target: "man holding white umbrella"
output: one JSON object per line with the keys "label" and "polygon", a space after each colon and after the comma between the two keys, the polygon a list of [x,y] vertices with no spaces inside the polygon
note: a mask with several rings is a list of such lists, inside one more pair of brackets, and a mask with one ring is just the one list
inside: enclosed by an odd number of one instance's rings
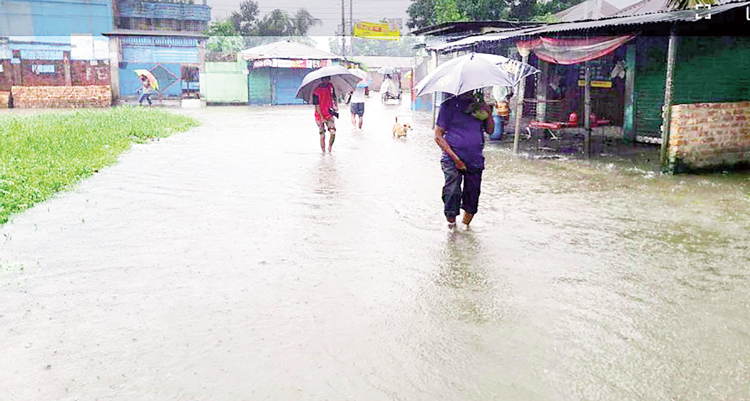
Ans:
{"label": "man holding white umbrella", "polygon": [[442,194],[444,205],[444,214],[451,229],[455,226],[460,209],[464,210],[463,223],[468,227],[477,211],[484,165],[483,149],[484,145],[484,133],[490,134],[495,130],[490,106],[473,95],[473,91],[483,88],[497,85],[512,86],[528,75],[539,72],[531,66],[499,56],[477,53],[458,57],[440,66],[424,78],[417,86],[417,96],[438,92],[448,93],[453,96],[441,105],[435,128],[435,141],[442,150],[441,165],[445,178]]}

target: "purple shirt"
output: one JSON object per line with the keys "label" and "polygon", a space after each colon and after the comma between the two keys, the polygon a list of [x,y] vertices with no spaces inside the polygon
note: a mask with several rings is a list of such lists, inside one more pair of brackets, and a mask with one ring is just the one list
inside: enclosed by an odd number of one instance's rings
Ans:
{"label": "purple shirt", "polygon": [[[484,169],[484,157],[482,152],[484,141],[483,127],[482,122],[466,112],[468,106],[472,103],[472,99],[465,99],[458,97],[454,97],[443,103],[440,109],[436,125],[445,130],[444,137],[453,150],[458,156],[468,167],[476,169]],[[442,160],[451,160],[447,153],[443,152]]]}

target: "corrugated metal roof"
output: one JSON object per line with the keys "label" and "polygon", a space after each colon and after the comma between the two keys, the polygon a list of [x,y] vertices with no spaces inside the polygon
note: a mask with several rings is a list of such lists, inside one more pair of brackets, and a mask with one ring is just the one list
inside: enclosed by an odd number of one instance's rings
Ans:
{"label": "corrugated metal roof", "polygon": [[709,16],[719,14],[733,9],[750,5],[750,1],[742,1],[715,6],[709,9],[705,8],[698,10],[684,10],[620,17],[565,23],[556,23],[540,27],[493,33],[469,37],[455,42],[428,48],[432,50],[454,50],[469,47],[475,43],[501,41],[507,39],[526,36],[532,36],[553,33],[611,27],[637,26],[646,24],[676,22],[694,22]]}
{"label": "corrugated metal roof", "polygon": [[102,33],[102,35],[107,36],[163,36],[180,37],[203,38],[207,38],[207,36],[200,33],[187,31],[173,31],[151,30],[115,30],[108,32]]}
{"label": "corrugated metal roof", "polygon": [[427,36],[436,35],[444,35],[461,34],[468,31],[478,32],[482,29],[487,27],[506,28],[519,28],[530,25],[535,26],[541,24],[537,22],[523,22],[498,20],[496,21],[464,21],[448,22],[430,26],[412,31],[410,35],[423,35]]}
{"label": "corrugated metal roof", "polygon": [[[596,0],[587,0],[583,2],[559,12],[553,15],[562,21],[569,22],[590,19],[595,14],[596,8]],[[610,17],[616,14],[619,10],[619,9],[605,0],[601,0],[601,17]]]}
{"label": "corrugated metal roof", "polygon": [[277,59],[301,59],[322,60],[326,59],[339,60],[343,57],[301,43],[289,41],[280,41],[269,44],[258,46],[252,48],[246,49],[241,52],[241,56],[246,60]]}
{"label": "corrugated metal roof", "polygon": [[410,69],[412,64],[413,58],[409,57],[400,57],[378,56],[353,56],[352,58],[357,61],[365,64],[369,68],[373,68],[390,67],[400,69]]}
{"label": "corrugated metal roof", "polygon": [[[616,17],[639,15],[651,13],[664,12],[669,12],[669,0],[643,0],[622,9],[613,15]],[[717,6],[723,4],[731,3],[731,0],[714,0],[716,3],[712,6]]]}

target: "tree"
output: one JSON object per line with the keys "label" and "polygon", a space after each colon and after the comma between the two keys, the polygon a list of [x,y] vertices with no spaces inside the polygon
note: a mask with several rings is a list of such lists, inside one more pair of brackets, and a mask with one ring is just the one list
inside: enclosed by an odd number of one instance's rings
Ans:
{"label": "tree", "polygon": [[245,44],[243,39],[236,30],[231,19],[227,19],[225,20],[215,21],[210,24],[208,29],[204,34],[208,36],[206,47],[210,52],[221,53],[237,52],[243,49]]}
{"label": "tree", "polygon": [[322,20],[314,17],[306,10],[301,8],[293,15],[294,35],[302,36],[306,35],[310,28],[322,24]]}
{"label": "tree", "polygon": [[464,21],[468,18],[463,9],[463,5],[466,4],[466,0],[461,1],[461,6],[457,5],[455,0],[435,0],[435,17],[438,24],[457,21]]}
{"label": "tree", "polygon": [[[553,0],[544,2],[535,0],[413,0],[407,11],[409,18],[406,25],[410,28],[422,29],[429,26],[447,22],[462,21],[514,20],[516,21],[547,20],[554,19],[550,15],[577,4],[583,0]],[[712,0],[669,0],[673,1],[714,1]]]}
{"label": "tree", "polygon": [[292,36],[294,32],[294,24],[287,14],[287,13],[279,9],[275,9],[258,21],[253,33],[258,36]]}
{"label": "tree", "polygon": [[236,31],[242,35],[247,36],[251,35],[257,21],[257,17],[259,13],[259,7],[256,1],[250,0],[245,0],[240,3],[240,12],[233,11],[230,17]]}
{"label": "tree", "polygon": [[506,19],[509,7],[509,3],[503,0],[463,0],[461,3],[461,12],[466,15],[467,19],[471,21],[481,21]]}
{"label": "tree", "polygon": [[[392,41],[373,39],[368,39],[353,37],[352,40],[351,49],[347,49],[347,53],[352,56],[379,56],[402,57],[411,57],[415,55],[414,45],[420,43],[416,37],[410,36],[404,36],[398,41]],[[341,54],[341,43],[339,39],[333,38],[329,38],[329,46],[332,53]]]}
{"label": "tree", "polygon": [[709,5],[716,4],[716,0],[668,0],[667,6],[672,10],[683,10],[694,9],[701,5]]}
{"label": "tree", "polygon": [[437,23],[437,19],[435,11],[435,0],[412,0],[412,1],[407,10],[409,17],[407,21],[407,26],[411,29],[422,29]]}
{"label": "tree", "polygon": [[306,9],[299,9],[291,18],[288,13],[280,9],[276,9],[264,16],[256,25],[253,34],[260,36],[305,36],[310,28],[322,23],[321,19],[314,18]]}

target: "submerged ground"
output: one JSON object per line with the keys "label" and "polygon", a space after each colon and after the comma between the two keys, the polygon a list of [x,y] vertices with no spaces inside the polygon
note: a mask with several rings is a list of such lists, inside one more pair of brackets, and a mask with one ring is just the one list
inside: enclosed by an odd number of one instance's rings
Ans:
{"label": "submerged ground", "polygon": [[[666,176],[618,160],[534,160],[513,156],[501,145],[489,144],[479,213],[471,230],[447,231],[441,214],[439,150],[431,137],[429,114],[412,116],[407,106],[382,106],[375,99],[367,104],[364,131],[353,130],[347,119],[338,120],[340,132],[332,154],[321,154],[310,107],[219,107],[190,112],[203,123],[193,131],[137,146],[112,167],[103,170],[71,191],[15,216],[0,229],[0,374],[0,387],[10,400],[46,399],[379,400],[639,400],[647,399],[750,400],[750,175]],[[414,129],[404,141],[391,138],[391,126],[396,115],[413,121]]]}

